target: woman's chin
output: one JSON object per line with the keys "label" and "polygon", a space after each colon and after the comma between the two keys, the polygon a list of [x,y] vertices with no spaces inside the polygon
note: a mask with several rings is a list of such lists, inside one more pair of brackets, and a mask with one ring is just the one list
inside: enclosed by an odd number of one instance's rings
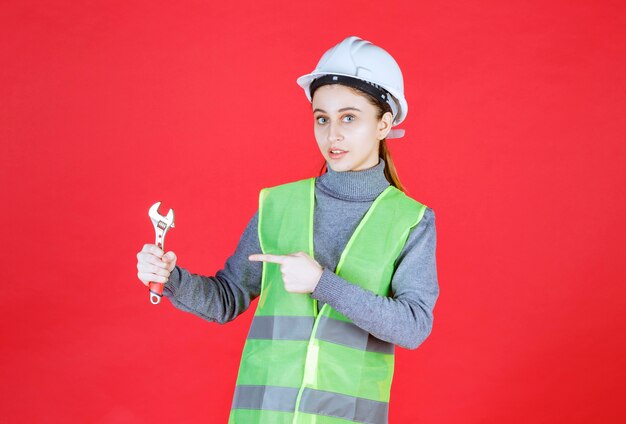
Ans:
{"label": "woman's chin", "polygon": [[347,163],[342,163],[341,161],[337,161],[329,160],[328,163],[332,170],[336,172],[342,172],[349,171],[351,166]]}

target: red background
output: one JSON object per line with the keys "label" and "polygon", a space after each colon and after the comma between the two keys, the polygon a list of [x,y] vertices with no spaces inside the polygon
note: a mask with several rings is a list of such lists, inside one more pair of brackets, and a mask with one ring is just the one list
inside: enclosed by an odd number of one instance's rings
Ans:
{"label": "red background", "polygon": [[0,371],[0,409],[2,422],[179,423],[226,422],[241,352],[253,308],[228,325],[212,324],[173,308],[169,302],[154,307],[136,276],[136,253],[155,236],[146,211],[157,199],[176,210],[176,228],[167,235],[166,250],[176,251],[181,267],[213,276],[233,251],[246,224],[256,209],[259,189],[316,174],[323,160],[314,142],[309,104],[294,79],[312,70],[323,52],[348,35],[358,35],[386,48],[402,66],[409,105],[405,139],[389,142],[400,176],[411,196],[432,207],[437,214],[440,291],[432,334],[415,352],[399,349],[390,412],[391,423],[625,423],[625,284],[624,256],[626,201],[626,7],[622,1],[397,1],[365,3],[361,1],[261,2],[232,0],[220,4],[208,2],[36,1],[3,2],[0,17],[0,119],[2,199],[2,271]]}

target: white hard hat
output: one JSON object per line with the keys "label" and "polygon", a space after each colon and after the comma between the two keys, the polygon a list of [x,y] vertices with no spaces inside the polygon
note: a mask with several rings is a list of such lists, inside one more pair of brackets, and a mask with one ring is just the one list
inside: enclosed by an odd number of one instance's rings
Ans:
{"label": "white hard hat", "polygon": [[[393,57],[383,49],[367,41],[355,36],[350,36],[324,53],[313,72],[297,78],[297,82],[304,90],[307,97],[311,102],[311,83],[315,80],[327,76],[336,76],[332,82],[327,78],[325,83],[343,83],[348,79],[341,77],[351,77],[368,83],[367,92],[372,87],[381,94],[373,97],[380,97],[390,105],[393,115],[393,126],[400,124],[405,118],[408,110],[408,105],[404,96],[404,88],[402,72]],[[387,138],[399,138],[403,135],[403,130],[392,130]],[[363,85],[356,88],[363,89]],[[354,86],[354,84],[345,84]]]}

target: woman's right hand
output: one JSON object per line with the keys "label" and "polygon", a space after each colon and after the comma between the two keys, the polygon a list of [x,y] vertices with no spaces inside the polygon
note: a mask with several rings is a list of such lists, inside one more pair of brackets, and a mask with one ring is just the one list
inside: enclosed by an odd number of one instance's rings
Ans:
{"label": "woman's right hand", "polygon": [[164,254],[163,250],[154,244],[145,244],[142,249],[137,255],[138,263],[137,261],[138,276],[139,280],[147,287],[150,282],[163,284],[167,282],[171,272],[175,267],[177,258],[174,252],[170,251]]}

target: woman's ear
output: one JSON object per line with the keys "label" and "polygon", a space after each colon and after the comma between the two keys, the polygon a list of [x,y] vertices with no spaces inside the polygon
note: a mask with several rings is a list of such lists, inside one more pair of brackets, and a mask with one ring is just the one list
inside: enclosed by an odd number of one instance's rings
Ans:
{"label": "woman's ear", "polygon": [[381,140],[385,139],[392,127],[392,123],[393,117],[391,112],[385,112],[379,121],[378,126],[378,139]]}

